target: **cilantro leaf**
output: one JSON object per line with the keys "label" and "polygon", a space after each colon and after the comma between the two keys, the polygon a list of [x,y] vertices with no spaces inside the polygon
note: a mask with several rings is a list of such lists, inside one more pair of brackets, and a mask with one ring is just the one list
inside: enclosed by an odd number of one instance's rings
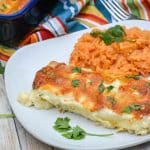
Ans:
{"label": "cilantro leaf", "polygon": [[119,42],[123,41],[125,34],[125,32],[122,26],[118,25],[117,25],[113,27],[112,27],[105,31],[104,32],[96,31],[91,32],[90,35],[94,37],[98,37],[99,35],[100,39],[102,39],[106,45],[109,45],[113,43],[114,42]]}
{"label": "cilantro leaf", "polygon": [[69,125],[70,119],[67,117],[63,118],[57,118],[56,122],[55,120],[55,125],[52,127],[59,132],[62,132],[67,131],[71,129],[71,126]]}
{"label": "cilantro leaf", "polygon": [[75,67],[72,69],[72,73],[81,73],[82,71],[80,67]]}
{"label": "cilantro leaf", "polygon": [[123,41],[123,37],[114,37],[114,41],[118,43],[122,41]]}
{"label": "cilantro leaf", "polygon": [[124,108],[122,112],[125,113],[131,113],[132,111],[136,111],[141,110],[142,106],[138,104],[132,104]]}
{"label": "cilantro leaf", "polygon": [[104,42],[106,45],[110,45],[113,41],[113,36],[107,32],[103,32],[105,33],[102,33],[100,37]]}
{"label": "cilantro leaf", "polygon": [[77,140],[82,139],[85,137],[85,131],[77,125],[77,126],[73,128],[73,138]]}
{"label": "cilantro leaf", "polygon": [[68,139],[72,139],[73,137],[73,133],[71,132],[66,132],[61,135]]}
{"label": "cilantro leaf", "polygon": [[94,31],[90,32],[90,35],[94,37],[100,36],[101,34],[101,32],[99,31]]}
{"label": "cilantro leaf", "polygon": [[78,126],[75,126],[72,130],[72,131],[64,133],[61,135],[69,139],[80,140],[84,138],[85,138],[85,131],[77,125]]}
{"label": "cilantro leaf", "polygon": [[139,80],[141,77],[138,75],[127,75],[126,78],[133,78],[135,80]]}
{"label": "cilantro leaf", "polygon": [[107,91],[109,92],[113,90],[114,86],[111,85],[107,87]]}
{"label": "cilantro leaf", "polygon": [[108,96],[107,99],[112,105],[115,105],[117,103],[116,99],[112,96]]}
{"label": "cilantro leaf", "polygon": [[103,93],[105,89],[105,87],[103,83],[103,81],[101,81],[100,85],[98,87],[98,91],[101,93]]}
{"label": "cilantro leaf", "polygon": [[86,135],[93,136],[109,136],[114,134],[97,134],[85,132],[86,131],[77,125],[74,127],[72,127],[69,125],[70,119],[67,117],[64,118],[57,118],[56,122],[55,120],[55,125],[53,126],[56,131],[61,132],[61,135],[66,138],[69,139],[75,140],[79,140],[84,139]]}
{"label": "cilantro leaf", "polygon": [[72,79],[71,84],[73,87],[78,87],[80,83],[80,80],[73,80]]}
{"label": "cilantro leaf", "polygon": [[119,25],[115,25],[117,26],[112,27],[107,30],[107,32],[111,33],[112,36],[117,37],[123,37],[124,33],[125,33],[123,28]]}

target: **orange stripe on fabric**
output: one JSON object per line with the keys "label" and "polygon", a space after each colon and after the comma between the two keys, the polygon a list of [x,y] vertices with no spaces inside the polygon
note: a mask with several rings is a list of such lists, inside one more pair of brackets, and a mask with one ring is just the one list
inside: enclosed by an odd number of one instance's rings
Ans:
{"label": "orange stripe on fabric", "polygon": [[83,8],[84,5],[84,0],[80,0],[80,1],[82,5]]}
{"label": "orange stripe on fabric", "polygon": [[139,11],[140,15],[141,16],[139,17],[144,19],[145,17],[144,11],[141,5],[138,1],[139,0],[135,0],[134,2]]}
{"label": "orange stripe on fabric", "polygon": [[150,3],[149,5],[148,1],[144,0],[141,0],[141,1],[145,8],[148,15],[149,21],[150,19]]}
{"label": "orange stripe on fabric", "polygon": [[128,12],[128,7],[126,5],[125,0],[122,0],[121,2],[124,9]]}
{"label": "orange stripe on fabric", "polygon": [[[37,31],[35,34],[35,35],[38,43],[40,40],[40,38]],[[35,42],[36,42],[36,41],[35,40]]]}
{"label": "orange stripe on fabric", "polygon": [[36,33],[35,32],[32,36],[31,34],[31,43],[34,43],[39,41],[39,39]]}
{"label": "orange stripe on fabric", "polygon": [[0,59],[6,61],[10,58],[9,56],[5,55],[0,52]]}
{"label": "orange stripe on fabric", "polygon": [[98,23],[102,25],[109,23],[105,20],[96,16],[91,14],[89,14],[85,13],[87,14],[81,13],[77,16],[80,18],[83,18],[91,20],[96,22],[97,23]]}
{"label": "orange stripe on fabric", "polygon": [[36,34],[35,33],[31,33],[33,34],[29,35],[26,37],[25,38],[19,45],[19,46],[23,47],[22,46],[33,43],[38,42],[38,38]]}

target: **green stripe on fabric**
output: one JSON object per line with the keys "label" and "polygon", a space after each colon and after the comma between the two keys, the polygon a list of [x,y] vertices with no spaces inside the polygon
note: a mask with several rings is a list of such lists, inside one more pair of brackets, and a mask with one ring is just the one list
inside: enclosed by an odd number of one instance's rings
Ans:
{"label": "green stripe on fabric", "polygon": [[85,0],[86,4],[91,2],[91,0]]}
{"label": "green stripe on fabric", "polygon": [[89,4],[93,6],[95,5],[94,1],[92,0],[90,0],[90,3]]}
{"label": "green stripe on fabric", "polygon": [[0,74],[4,74],[4,72],[5,68],[3,67],[1,61],[0,64]]}
{"label": "green stripe on fabric", "polygon": [[127,0],[127,4],[129,7],[132,13],[133,14],[138,17],[140,18],[141,17],[140,14],[139,10],[136,6],[134,2],[134,0]]}

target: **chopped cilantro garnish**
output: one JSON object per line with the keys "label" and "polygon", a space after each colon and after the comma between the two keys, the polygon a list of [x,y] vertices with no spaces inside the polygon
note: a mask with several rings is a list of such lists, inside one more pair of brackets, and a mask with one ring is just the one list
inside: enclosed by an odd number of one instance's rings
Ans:
{"label": "chopped cilantro garnish", "polygon": [[90,35],[94,37],[100,36],[102,32],[98,31],[93,31],[89,33],[91,34]]}
{"label": "chopped cilantro garnish", "polygon": [[132,111],[136,111],[141,110],[142,106],[138,104],[132,104],[128,106],[124,108],[125,109],[121,112],[126,113],[131,113]]}
{"label": "chopped cilantro garnish", "polygon": [[98,87],[98,91],[101,93],[103,93],[105,89],[105,87],[103,83],[103,81],[101,81],[100,85]]}
{"label": "chopped cilantro garnish", "polygon": [[94,37],[99,37],[97,36],[101,37],[99,38],[103,40],[106,45],[109,45],[113,43],[114,42],[119,42],[123,41],[125,33],[124,28],[123,30],[122,26],[118,25],[115,26],[110,28],[104,32],[96,31],[91,32],[90,35]]}
{"label": "chopped cilantro garnish", "polygon": [[114,86],[111,85],[107,87],[107,91],[109,92],[113,90]]}
{"label": "chopped cilantro garnish", "polygon": [[71,84],[73,87],[78,87],[80,83],[80,80],[73,80],[72,79]]}
{"label": "chopped cilantro garnish", "polygon": [[116,99],[112,96],[108,96],[107,99],[112,105],[115,105],[117,103]]}
{"label": "chopped cilantro garnish", "polygon": [[82,71],[80,67],[75,67],[72,69],[72,73],[81,73]]}
{"label": "chopped cilantro garnish", "polygon": [[135,80],[139,80],[141,77],[138,75],[127,75],[126,78],[131,78]]}
{"label": "chopped cilantro garnish", "polygon": [[7,9],[7,5],[3,3],[2,6],[4,9]]}
{"label": "chopped cilantro garnish", "polygon": [[104,42],[106,45],[111,45],[109,44],[113,43],[114,40],[112,35],[110,33],[106,32],[102,33],[100,37]]}

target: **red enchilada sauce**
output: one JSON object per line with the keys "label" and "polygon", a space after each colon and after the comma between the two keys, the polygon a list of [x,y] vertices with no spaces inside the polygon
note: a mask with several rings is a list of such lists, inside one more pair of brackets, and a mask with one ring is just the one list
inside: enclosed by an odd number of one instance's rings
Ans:
{"label": "red enchilada sauce", "polygon": [[16,12],[22,9],[29,1],[30,0],[0,0],[0,14],[11,14]]}
{"label": "red enchilada sauce", "polygon": [[68,96],[73,95],[74,99],[88,110],[92,112],[97,111],[102,108],[110,108],[115,112],[119,114],[123,113],[132,114],[137,118],[141,118],[144,116],[150,115],[150,84],[146,79],[142,78],[138,80],[130,79],[125,80],[127,81],[121,81],[121,84],[118,90],[118,92],[114,92],[110,91],[110,87],[108,88],[111,84],[105,86],[101,77],[99,73],[93,72],[88,72],[83,70],[81,71],[76,68],[76,73],[71,72],[74,68],[66,65],[62,63],[51,62],[50,64],[37,72],[34,81],[33,85],[33,89],[37,89],[46,90],[58,96],[64,95]]}

